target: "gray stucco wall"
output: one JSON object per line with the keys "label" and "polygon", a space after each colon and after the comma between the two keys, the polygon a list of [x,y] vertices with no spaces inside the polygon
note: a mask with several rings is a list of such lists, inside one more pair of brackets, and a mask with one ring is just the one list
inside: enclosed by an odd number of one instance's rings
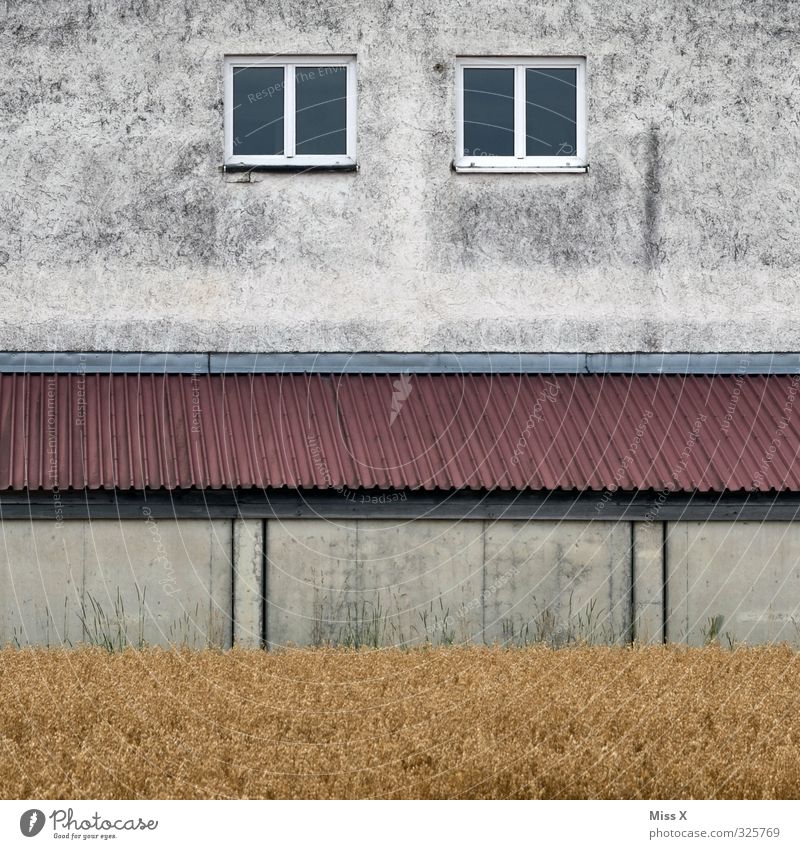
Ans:
{"label": "gray stucco wall", "polygon": [[[537,5],[515,0],[393,2],[389,0],[220,3],[134,0],[79,3],[25,0],[0,7],[0,349],[249,350],[800,350],[798,275],[800,190],[793,176],[800,134],[800,12],[794,0],[727,0],[666,3],[566,0]],[[222,58],[226,53],[357,53],[359,81],[359,174],[262,175],[249,183],[222,174]],[[587,176],[455,175],[450,170],[454,144],[454,56],[464,54],[586,55],[590,172]]]}

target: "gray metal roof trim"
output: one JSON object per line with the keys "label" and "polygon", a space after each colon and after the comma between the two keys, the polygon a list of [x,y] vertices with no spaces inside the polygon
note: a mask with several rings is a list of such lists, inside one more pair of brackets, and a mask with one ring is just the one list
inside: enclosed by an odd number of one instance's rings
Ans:
{"label": "gray metal roof trim", "polygon": [[0,373],[53,373],[57,374],[140,373],[174,374],[181,373],[209,373],[209,357],[208,353],[120,352],[0,352]]}
{"label": "gray metal roof trim", "polygon": [[447,373],[544,373],[579,374],[586,371],[586,355],[581,353],[517,353],[493,352],[481,353],[417,352],[413,353],[395,352],[303,353],[210,354],[210,366],[212,373],[368,373],[373,374],[418,373],[440,374]]}
{"label": "gray metal roof trim", "polygon": [[589,353],[573,352],[529,353],[487,352],[480,353],[456,352],[284,352],[251,353],[89,352],[0,352],[0,373],[63,373],[238,374],[250,373],[383,374],[407,373],[426,374],[691,374],[703,375],[728,374],[800,374],[800,352],[725,352],[713,353],[671,352]]}

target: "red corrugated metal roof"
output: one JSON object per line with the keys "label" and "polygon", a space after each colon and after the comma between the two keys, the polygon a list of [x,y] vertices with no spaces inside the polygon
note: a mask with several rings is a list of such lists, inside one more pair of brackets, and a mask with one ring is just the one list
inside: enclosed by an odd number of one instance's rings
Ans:
{"label": "red corrugated metal roof", "polygon": [[559,489],[800,490],[800,403],[797,399],[800,377],[768,376],[326,375],[4,375],[0,376],[0,489],[290,487],[294,488]]}

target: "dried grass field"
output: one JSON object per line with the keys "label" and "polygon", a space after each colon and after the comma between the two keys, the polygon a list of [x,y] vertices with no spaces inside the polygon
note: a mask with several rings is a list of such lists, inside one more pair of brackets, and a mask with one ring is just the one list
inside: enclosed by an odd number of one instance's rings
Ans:
{"label": "dried grass field", "polygon": [[7,649],[0,652],[0,793],[4,798],[433,797],[634,798],[797,797],[800,790],[800,667],[797,654],[787,648],[717,649],[575,647],[558,650],[534,647],[525,649],[473,648],[353,651],[326,649],[281,652],[128,650],[111,654],[97,648],[68,651]]}

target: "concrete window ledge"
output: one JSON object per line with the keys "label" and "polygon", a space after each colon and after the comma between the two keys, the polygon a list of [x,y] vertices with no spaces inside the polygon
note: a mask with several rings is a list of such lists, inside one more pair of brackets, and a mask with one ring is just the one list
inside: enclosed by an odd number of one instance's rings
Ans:
{"label": "concrete window ledge", "polygon": [[218,168],[226,174],[275,173],[332,172],[354,173],[359,171],[359,165],[355,162],[338,165],[233,165],[222,165]]}

